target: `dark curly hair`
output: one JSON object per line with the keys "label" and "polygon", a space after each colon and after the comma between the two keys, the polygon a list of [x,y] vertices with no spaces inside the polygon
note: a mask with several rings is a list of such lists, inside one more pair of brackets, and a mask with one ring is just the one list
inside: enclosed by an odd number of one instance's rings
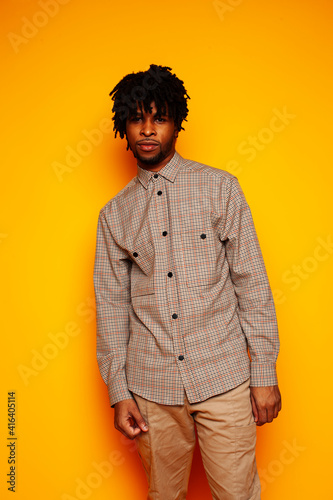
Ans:
{"label": "dark curly hair", "polygon": [[125,76],[114,88],[109,94],[114,102],[112,110],[114,114],[113,118],[114,124],[115,137],[119,134],[122,139],[126,134],[126,121],[128,117],[136,114],[138,106],[146,112],[151,112],[151,103],[155,102],[158,116],[168,114],[174,121],[178,131],[183,130],[182,123],[186,118],[188,113],[187,100],[189,97],[182,81],[174,74],[170,72],[171,68],[152,64],[148,70],[144,72],[132,73]]}

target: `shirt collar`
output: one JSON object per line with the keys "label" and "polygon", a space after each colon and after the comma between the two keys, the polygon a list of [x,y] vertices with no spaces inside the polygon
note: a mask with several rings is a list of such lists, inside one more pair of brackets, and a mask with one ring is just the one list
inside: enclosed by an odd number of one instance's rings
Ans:
{"label": "shirt collar", "polygon": [[160,175],[171,182],[174,182],[175,178],[182,163],[183,159],[176,151],[171,159],[160,171],[156,172],[149,171],[141,168],[142,167],[137,166],[137,176],[139,180],[145,189],[148,189],[148,184],[154,174],[158,173]]}

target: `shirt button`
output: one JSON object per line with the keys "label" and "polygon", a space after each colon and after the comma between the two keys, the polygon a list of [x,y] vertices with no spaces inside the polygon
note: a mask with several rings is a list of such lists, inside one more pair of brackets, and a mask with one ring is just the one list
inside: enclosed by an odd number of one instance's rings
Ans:
{"label": "shirt button", "polygon": [[138,253],[136,252],[134,252],[133,255],[135,258],[138,257]]}
{"label": "shirt button", "polygon": [[158,174],[154,174],[154,178],[157,179],[158,178]]}
{"label": "shirt button", "polygon": [[173,319],[177,319],[178,317],[178,315],[174,313],[172,316]]}
{"label": "shirt button", "polygon": [[178,358],[180,361],[184,360],[184,356],[183,355],[179,355],[181,356],[178,356]]}
{"label": "shirt button", "polygon": [[167,234],[167,231],[163,231],[162,235],[165,236],[167,236],[168,232]]}
{"label": "shirt button", "polygon": [[162,191],[158,191],[157,194],[157,195],[161,196],[159,195],[162,195]]}
{"label": "shirt button", "polygon": [[206,233],[205,235],[204,233],[200,235],[201,239],[205,239],[206,237]]}
{"label": "shirt button", "polygon": [[173,273],[171,272],[170,272],[166,275],[170,278],[173,277]]}

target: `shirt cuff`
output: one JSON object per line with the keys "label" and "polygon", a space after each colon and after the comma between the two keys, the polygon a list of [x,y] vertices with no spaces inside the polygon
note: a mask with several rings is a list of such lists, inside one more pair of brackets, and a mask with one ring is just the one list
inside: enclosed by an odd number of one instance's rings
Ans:
{"label": "shirt cuff", "polygon": [[109,384],[108,387],[108,391],[110,403],[111,407],[112,407],[117,403],[124,400],[129,399],[133,399],[132,393],[129,391],[126,382],[122,384],[121,383],[117,383]]}
{"label": "shirt cuff", "polygon": [[276,363],[259,363],[251,362],[250,371],[251,369],[250,382],[250,386],[257,387],[261,387],[278,385],[276,369]]}

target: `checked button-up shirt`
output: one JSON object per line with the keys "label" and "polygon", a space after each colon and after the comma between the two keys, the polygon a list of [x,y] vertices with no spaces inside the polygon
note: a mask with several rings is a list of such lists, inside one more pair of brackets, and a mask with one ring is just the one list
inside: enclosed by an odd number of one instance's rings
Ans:
{"label": "checked button-up shirt", "polygon": [[101,375],[108,386],[111,405],[132,397],[132,393],[161,404],[183,405],[185,392],[190,403],[198,402],[232,389],[250,377],[252,386],[277,385],[275,366],[279,344],[273,299],[249,207],[236,178],[227,172],[184,159],[176,152],[167,165],[157,173],[138,168],[137,176],[101,210],[99,220],[94,278],[97,310],[97,356]]}

